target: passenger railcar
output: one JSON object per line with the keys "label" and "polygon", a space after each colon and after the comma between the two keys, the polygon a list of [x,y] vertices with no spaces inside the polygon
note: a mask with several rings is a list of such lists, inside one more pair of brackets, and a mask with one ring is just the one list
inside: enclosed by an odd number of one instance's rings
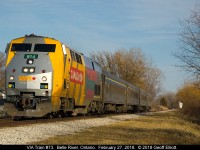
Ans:
{"label": "passenger railcar", "polygon": [[85,114],[96,113],[100,114],[106,112],[123,112],[140,110],[144,111],[149,109],[151,106],[151,101],[150,96],[146,92],[115,76],[102,70],[100,64],[71,49],[57,40],[52,38],[31,34],[13,40],[7,45],[6,52],[7,56],[6,63],[6,99],[4,104],[4,108],[8,115],[12,116],[13,118],[26,117],[40,117],[47,116],[51,118],[55,116],[60,117],[66,114],[70,114],[74,115],[79,114]]}

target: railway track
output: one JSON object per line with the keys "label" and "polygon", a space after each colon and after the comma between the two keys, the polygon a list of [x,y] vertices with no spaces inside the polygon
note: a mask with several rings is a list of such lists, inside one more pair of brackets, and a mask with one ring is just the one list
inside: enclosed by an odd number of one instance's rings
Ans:
{"label": "railway track", "polygon": [[9,127],[13,127],[29,125],[33,124],[44,123],[42,124],[47,123],[49,123],[65,121],[65,122],[78,120],[84,119],[84,120],[88,119],[97,118],[103,118],[109,116],[114,116],[119,115],[126,114],[128,113],[122,113],[120,114],[104,114],[100,116],[95,115],[87,116],[74,116],[76,117],[70,116],[71,117],[67,116],[62,118],[54,118],[50,119],[44,118],[25,118],[21,120],[17,121],[15,121],[11,118],[10,117],[8,118],[1,118],[0,121],[0,128]]}

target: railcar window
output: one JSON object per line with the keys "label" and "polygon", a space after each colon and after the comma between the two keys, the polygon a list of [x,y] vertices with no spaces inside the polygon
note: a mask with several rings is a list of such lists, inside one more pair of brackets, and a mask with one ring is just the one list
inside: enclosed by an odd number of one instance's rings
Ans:
{"label": "railcar window", "polygon": [[121,95],[124,95],[125,93],[125,89],[122,87],[112,84],[110,84],[110,89],[109,90],[113,93]]}
{"label": "railcar window", "polygon": [[128,95],[132,98],[136,98],[134,96],[134,92],[129,90],[128,91]]}
{"label": "railcar window", "polygon": [[102,72],[101,67],[100,65],[95,62],[94,63],[94,67],[97,72],[101,73]]}
{"label": "railcar window", "polygon": [[139,97],[137,96],[139,96],[137,92],[134,92],[134,97],[137,98]]}
{"label": "railcar window", "polygon": [[85,63],[87,68],[93,69],[92,64],[90,59],[84,56]]}
{"label": "railcar window", "polygon": [[19,51],[24,52],[31,51],[32,44],[28,43],[13,43],[11,49],[11,51]]}
{"label": "railcar window", "polygon": [[95,84],[95,90],[94,94],[97,96],[100,96],[100,85]]}
{"label": "railcar window", "polygon": [[35,44],[34,51],[39,52],[55,52],[56,46],[56,44]]}
{"label": "railcar window", "polygon": [[85,64],[87,68],[90,68],[90,63],[87,57],[84,56],[84,58]]}
{"label": "railcar window", "polygon": [[147,101],[147,97],[143,95],[141,95],[141,99],[145,101]]}

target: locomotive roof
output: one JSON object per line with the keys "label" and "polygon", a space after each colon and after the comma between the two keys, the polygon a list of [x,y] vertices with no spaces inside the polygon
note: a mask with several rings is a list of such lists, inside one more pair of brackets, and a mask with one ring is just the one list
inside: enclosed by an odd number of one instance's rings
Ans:
{"label": "locomotive roof", "polygon": [[[56,39],[49,37],[42,36],[33,34],[29,34],[28,36],[27,34],[22,37],[19,37],[12,40],[14,40],[22,38],[29,38],[34,37],[43,38],[47,38],[51,39],[56,40]],[[57,41],[59,41],[58,39]]]}

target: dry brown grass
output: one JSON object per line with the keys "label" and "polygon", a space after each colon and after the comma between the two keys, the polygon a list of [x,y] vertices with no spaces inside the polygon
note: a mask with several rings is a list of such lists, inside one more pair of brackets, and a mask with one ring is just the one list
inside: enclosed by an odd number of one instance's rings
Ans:
{"label": "dry brown grass", "polygon": [[188,116],[193,117],[200,120],[200,114],[199,116],[200,112],[200,88],[193,84],[187,84],[179,90],[176,95],[176,97],[178,101],[183,103],[183,108],[178,110],[180,111],[180,112],[186,115],[190,115]]}
{"label": "dry brown grass", "polygon": [[106,126],[91,128],[79,133],[73,134],[72,135],[58,136],[34,144],[67,144],[74,145],[72,144],[78,145],[82,144],[84,145],[97,144],[97,145],[101,144],[105,145],[106,144],[161,144],[200,144],[200,125],[193,123],[186,118],[182,117],[177,112],[173,111],[174,112],[158,113],[154,113],[147,115],[143,115],[139,118],[133,120],[129,120],[121,122]]}
{"label": "dry brown grass", "polygon": [[155,104],[153,104],[151,110],[149,110],[153,112],[158,111],[163,111],[170,110],[166,107],[161,105]]}

